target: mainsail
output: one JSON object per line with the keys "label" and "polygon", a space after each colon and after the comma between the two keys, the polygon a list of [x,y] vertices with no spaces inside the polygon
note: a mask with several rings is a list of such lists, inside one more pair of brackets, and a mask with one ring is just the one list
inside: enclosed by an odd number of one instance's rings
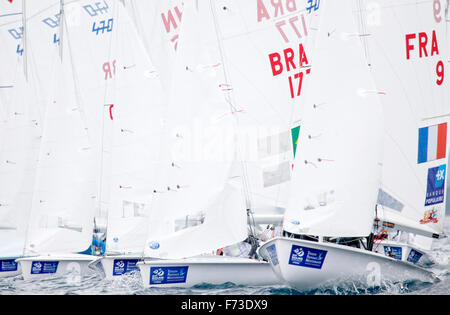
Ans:
{"label": "mainsail", "polygon": [[150,220],[150,228],[148,240],[144,252],[146,257],[171,258],[182,258],[208,253],[222,247],[242,241],[247,237],[247,217],[242,192],[234,183],[240,179],[232,178],[232,171],[236,162],[235,151],[235,127],[234,118],[219,86],[222,82],[223,73],[215,33],[214,23],[209,6],[199,6],[193,1],[185,2],[182,25],[168,107],[164,119],[164,140],[161,148],[162,158],[159,167],[158,182],[154,189],[155,199]]}
{"label": "mainsail", "polygon": [[382,112],[377,93],[367,64],[364,57],[364,50],[360,40],[361,34],[352,15],[352,1],[329,1],[320,3],[322,14],[319,33],[311,64],[311,84],[306,96],[299,139],[300,148],[296,154],[292,188],[283,226],[284,230],[291,233],[328,237],[362,237],[370,234],[375,213],[376,200],[381,172],[382,126]]}
{"label": "mainsail", "polygon": [[156,69],[149,58],[129,16],[121,4],[117,4],[117,13],[114,17],[116,26],[112,41],[111,51],[116,61],[117,70],[116,74],[108,88],[108,102],[103,115],[104,123],[103,162],[105,162],[103,176],[103,186],[108,186],[108,194],[102,199],[108,206],[106,253],[142,253],[148,233],[149,226],[148,222],[156,179],[156,163],[159,158],[162,127],[162,117],[165,106],[163,90],[159,77],[154,75]]}
{"label": "mainsail", "polygon": [[[105,7],[90,12],[87,2],[73,3],[66,6],[62,0],[59,7],[58,30],[56,37],[59,41],[59,55],[54,61],[56,70],[51,93],[53,97],[47,105],[42,140],[34,185],[32,205],[25,249],[27,255],[51,253],[71,253],[83,251],[91,245],[96,200],[97,178],[95,152],[88,121],[85,117],[86,103],[84,103],[78,79],[78,74],[92,69],[89,59],[85,59],[84,66],[74,67],[75,55],[73,49],[74,42],[82,36],[79,32],[85,24],[90,32],[107,32],[111,25],[104,22],[95,21],[93,28],[91,19],[102,12],[107,11]],[[96,101],[92,92],[89,101]]]}
{"label": "mainsail", "polygon": [[317,34],[317,29],[320,18],[320,6],[309,1],[288,1],[284,2],[262,1],[236,1],[211,2],[216,24],[216,35],[221,47],[221,64],[225,70],[227,81],[221,84],[228,101],[232,106],[239,133],[239,150],[241,158],[241,168],[238,172],[242,178],[241,185],[246,194],[247,206],[253,214],[257,223],[261,217],[268,217],[283,213],[287,203],[294,157],[297,150],[298,136],[302,123],[301,109],[305,90],[310,80],[312,52]]}
{"label": "mainsail", "polygon": [[[41,19],[45,13],[46,4],[42,2],[38,3],[33,2],[23,6],[26,2],[15,1],[14,5],[9,3],[1,5],[3,18],[0,20],[13,19],[1,26],[2,41],[5,45],[1,52],[7,54],[2,61],[2,70],[1,75],[3,82],[9,82],[11,92],[8,97],[2,98],[1,144],[0,153],[1,158],[0,169],[1,182],[0,197],[0,256],[19,257],[23,255],[26,233],[33,193],[34,182],[44,122],[46,93],[51,77],[51,61],[56,55],[56,50],[54,44],[46,40],[49,32],[42,23]],[[3,90],[9,89],[3,85]],[[22,27],[25,22],[27,27]],[[40,58],[38,63],[35,58]]]}
{"label": "mainsail", "polygon": [[163,87],[168,90],[170,87],[173,73],[172,68],[174,63],[179,40],[183,14],[183,0],[155,0],[151,1],[131,0],[123,0],[124,4],[131,17],[149,55],[155,65],[155,73],[159,76],[162,81]]}
{"label": "mainsail", "polygon": [[381,186],[378,202],[378,217],[389,227],[429,237],[439,237],[443,232],[446,197],[447,162],[450,113],[448,103],[448,85],[445,71],[448,64],[448,47],[446,43],[446,14],[448,3],[438,0],[413,3],[401,0],[395,1],[378,0],[360,8],[367,22],[367,37],[366,42],[369,53],[369,61],[377,87],[382,94],[384,117],[384,151]]}

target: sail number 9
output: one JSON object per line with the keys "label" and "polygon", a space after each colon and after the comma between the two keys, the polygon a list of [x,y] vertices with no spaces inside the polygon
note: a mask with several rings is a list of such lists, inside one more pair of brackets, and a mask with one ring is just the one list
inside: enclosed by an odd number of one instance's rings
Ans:
{"label": "sail number 9", "polygon": [[436,81],[437,85],[442,85],[444,81],[444,65],[442,61],[442,60],[438,62],[436,68],[436,72],[438,79]]}
{"label": "sail number 9", "polygon": [[[443,84],[444,80],[444,75],[445,71],[444,68],[444,64],[442,60],[439,60],[436,66],[436,71],[437,77],[436,84],[440,86]],[[442,17],[441,15],[442,11],[442,7],[441,0],[434,0],[433,3],[433,12],[436,23],[440,23],[442,21]],[[447,4],[449,1],[447,0]]]}

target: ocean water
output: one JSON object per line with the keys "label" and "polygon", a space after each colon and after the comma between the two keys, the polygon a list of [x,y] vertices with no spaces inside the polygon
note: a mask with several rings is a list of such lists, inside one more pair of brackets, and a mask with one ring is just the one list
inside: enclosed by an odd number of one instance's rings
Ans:
{"label": "ocean water", "polygon": [[[355,286],[345,287],[338,286],[322,290],[315,290],[304,292],[300,292],[285,286],[255,287],[247,286],[239,286],[231,284],[215,285],[206,284],[186,289],[176,288],[165,289],[157,288],[143,288],[139,274],[132,274],[113,281],[105,280],[100,271],[83,277],[82,281],[74,283],[68,276],[38,280],[25,281],[21,276],[0,279],[0,295],[130,295],[244,295],[248,296],[255,295],[406,295],[410,294],[417,295],[450,295],[450,237],[439,240],[435,240],[430,255],[433,261],[428,268],[438,276],[438,280],[433,283],[426,283],[413,281],[400,283],[388,283],[379,288],[367,289],[359,289]],[[446,234],[450,236],[450,216],[446,216],[445,225]]]}

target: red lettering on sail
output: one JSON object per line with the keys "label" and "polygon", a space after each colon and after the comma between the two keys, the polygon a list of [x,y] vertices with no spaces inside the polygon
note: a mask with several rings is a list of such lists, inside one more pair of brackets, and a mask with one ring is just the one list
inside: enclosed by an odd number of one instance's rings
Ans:
{"label": "red lettering on sail", "polygon": [[[283,50],[282,54],[277,52],[269,54],[269,58],[273,76],[280,75],[286,69],[287,72],[297,68],[295,63],[296,59],[295,51],[291,47]],[[300,43],[299,46],[297,58],[298,62],[298,67],[303,67],[309,64],[304,47],[302,43]],[[284,60],[284,65],[282,64]]]}
{"label": "red lettering on sail", "polygon": [[273,53],[269,55],[270,62],[272,70],[273,76],[276,76],[282,73],[283,71],[283,66],[281,62],[281,57],[279,53]]}
{"label": "red lettering on sail", "polygon": [[260,22],[264,20],[262,19],[268,20],[282,16],[290,12],[295,12],[297,9],[296,0],[271,0],[266,7],[263,0],[257,0],[257,21]]}
{"label": "red lettering on sail", "polygon": [[[104,72],[105,72],[105,80],[112,79],[113,75],[115,75],[116,71],[116,60],[111,61],[113,62],[105,62],[102,67]],[[112,68],[111,70],[111,66],[112,64]]]}
{"label": "red lettering on sail", "polygon": [[284,49],[281,53],[277,52],[269,54],[269,58],[271,70],[274,77],[281,75],[283,73],[288,73],[296,69],[300,70],[292,75],[289,75],[288,80],[290,96],[292,99],[301,95],[302,87],[305,76],[306,75],[310,74],[311,70],[308,66],[309,63],[307,57],[303,44],[299,44],[298,53],[293,49],[289,48]]}
{"label": "red lettering on sail", "polygon": [[410,58],[410,51],[414,49],[414,45],[410,44],[410,40],[411,40],[416,38],[416,34],[407,34],[406,37],[406,48],[407,60],[411,59]]}
{"label": "red lettering on sail", "polygon": [[[415,33],[411,34],[407,34],[405,37],[406,41],[406,57],[409,61],[412,57],[412,51],[418,50],[418,58],[424,58],[436,55],[439,55],[439,50],[436,32],[435,30],[432,31],[431,42],[430,37],[426,32],[420,32],[416,34]],[[417,42],[418,45],[414,45],[414,42]]]}
{"label": "red lettering on sail", "polygon": [[[162,20],[165,28],[166,32],[169,33],[171,32],[171,28],[172,26],[174,30],[178,28],[178,25],[172,10],[168,10],[167,15],[163,13],[161,13]],[[179,22],[181,22],[182,17],[182,13],[177,6],[173,9],[174,10]]]}

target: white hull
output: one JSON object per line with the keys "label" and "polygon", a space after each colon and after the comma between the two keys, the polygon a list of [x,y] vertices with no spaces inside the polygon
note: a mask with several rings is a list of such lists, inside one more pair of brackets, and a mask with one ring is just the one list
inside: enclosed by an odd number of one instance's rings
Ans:
{"label": "white hull", "polygon": [[76,254],[63,254],[61,255],[56,255],[40,256],[21,258],[16,260],[19,264],[21,268],[24,280],[28,280],[52,277],[53,276],[60,276],[66,274],[71,274],[75,276],[72,280],[77,281],[78,277],[92,272],[89,265],[99,258],[95,256]]}
{"label": "white hull", "polygon": [[21,274],[21,266],[14,261],[19,257],[11,258],[13,257],[9,258],[0,258],[0,278],[2,278],[13,277]]}
{"label": "white hull", "polygon": [[385,283],[400,282],[410,280],[417,280],[427,282],[435,280],[433,273],[407,262],[400,261],[381,254],[346,246],[327,243],[320,243],[289,238],[275,238],[262,245],[259,250],[260,255],[268,259],[275,273],[288,285],[298,290],[302,291],[320,288],[329,288],[341,284],[347,284],[361,288],[379,287]]}
{"label": "white hull", "polygon": [[272,270],[269,263],[245,258],[221,256],[203,256],[189,259],[167,260],[145,260],[139,263],[138,262],[144,287],[190,287],[204,283],[216,285],[227,283],[232,283],[238,285],[260,286],[271,285],[276,285],[280,283]]}
{"label": "white hull", "polygon": [[105,274],[106,279],[113,280],[121,277],[122,275],[131,273],[132,272],[139,272],[139,268],[136,264],[142,259],[142,255],[119,255],[115,256],[105,256],[101,259],[101,263]]}

